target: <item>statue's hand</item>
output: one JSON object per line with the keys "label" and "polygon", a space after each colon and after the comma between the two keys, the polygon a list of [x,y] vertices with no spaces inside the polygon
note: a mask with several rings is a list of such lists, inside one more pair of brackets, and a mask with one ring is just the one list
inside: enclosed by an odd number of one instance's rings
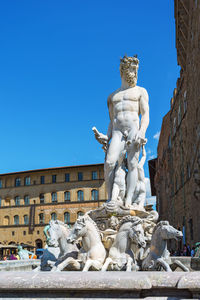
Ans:
{"label": "statue's hand", "polygon": [[95,128],[97,127],[93,127],[92,129],[94,133],[96,139],[99,143],[103,145],[103,149],[106,148],[107,148],[108,138],[108,136],[101,133]]}
{"label": "statue's hand", "polygon": [[147,139],[145,139],[145,137],[144,133],[143,133],[139,130],[136,135],[135,137],[135,141],[134,142],[136,146],[138,146],[145,145],[147,141]]}

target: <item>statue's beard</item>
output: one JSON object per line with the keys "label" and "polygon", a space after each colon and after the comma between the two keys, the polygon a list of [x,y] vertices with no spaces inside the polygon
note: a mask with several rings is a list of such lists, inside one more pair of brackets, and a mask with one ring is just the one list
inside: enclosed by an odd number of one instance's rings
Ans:
{"label": "statue's beard", "polygon": [[137,82],[137,76],[133,73],[130,72],[128,68],[127,70],[123,70],[123,78],[129,85],[129,86],[133,87],[136,86]]}

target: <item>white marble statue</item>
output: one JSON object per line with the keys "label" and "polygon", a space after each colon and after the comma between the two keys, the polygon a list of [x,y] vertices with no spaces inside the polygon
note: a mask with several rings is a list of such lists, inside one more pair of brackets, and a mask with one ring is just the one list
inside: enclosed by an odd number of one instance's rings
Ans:
{"label": "white marble statue", "polygon": [[[169,251],[167,249],[167,240],[172,239],[180,240],[183,236],[182,232],[174,228],[173,226],[169,225],[169,221],[160,221],[154,228],[150,246],[150,250],[149,253],[142,263],[142,270],[150,271],[154,271],[162,269],[161,268],[168,272],[172,271],[171,267],[172,263],[170,257]],[[179,260],[175,260],[174,264],[179,267],[184,271],[189,271],[189,269],[182,264]]]}
{"label": "white marble statue", "polygon": [[138,172],[138,176],[135,189],[132,200],[133,208],[140,210],[143,210],[146,198],[146,188],[145,181],[144,166],[143,168],[146,158],[146,153],[144,144],[142,144],[142,156],[138,164],[137,168]]}
{"label": "white marble statue", "polygon": [[88,214],[86,214],[83,216],[78,218],[72,229],[71,233],[68,237],[67,241],[71,243],[74,243],[77,239],[82,238],[82,247],[86,254],[86,261],[84,266],[83,271],[88,271],[91,267],[95,270],[99,270],[102,268],[104,261],[106,257],[106,251],[101,240],[101,236],[98,228],[95,222],[90,218]]}
{"label": "white marble statue", "polygon": [[126,180],[126,187],[124,203],[126,207],[130,207],[132,204],[137,202],[137,200],[134,196],[135,191],[138,180],[138,166],[140,147],[146,142],[145,135],[149,122],[149,114],[148,95],[145,89],[136,85],[137,83],[137,76],[139,61],[136,56],[132,57],[124,56],[120,63],[120,72],[122,83],[121,87],[112,93],[108,98],[108,104],[110,119],[107,135],[98,132],[97,128],[93,128],[96,139],[103,145],[103,148],[106,153],[104,169],[105,169],[105,178],[109,200],[116,202],[116,194],[113,195],[113,187],[115,180],[115,174],[117,166],[119,167],[119,162],[124,152],[126,152],[128,172]]}
{"label": "white marble statue", "polygon": [[[48,235],[45,230],[45,235],[48,236],[48,248],[44,252],[41,258],[41,265],[33,271],[45,270],[60,271],[70,265],[70,269],[75,270],[80,270],[80,264],[77,260],[78,256],[78,249],[75,244],[68,243],[67,238],[71,232],[67,225],[61,221],[57,220],[55,221],[51,220],[48,226]],[[68,263],[63,266],[62,262],[67,260],[68,257]]]}
{"label": "white marble statue", "polygon": [[29,255],[31,259],[33,258],[34,254],[34,253],[24,249],[23,248],[20,244],[17,248],[18,248],[18,253],[20,260],[29,260]]}
{"label": "white marble statue", "polygon": [[[137,266],[136,254],[136,248],[142,247],[146,248],[146,244],[144,235],[144,231],[142,225],[142,221],[139,217],[133,216],[125,216],[121,221],[119,225],[119,229],[114,242],[109,251],[109,254],[102,268],[102,271],[111,270],[119,271],[125,268],[127,272],[132,270],[133,261],[135,266]],[[135,252],[131,253],[131,244],[135,244]]]}

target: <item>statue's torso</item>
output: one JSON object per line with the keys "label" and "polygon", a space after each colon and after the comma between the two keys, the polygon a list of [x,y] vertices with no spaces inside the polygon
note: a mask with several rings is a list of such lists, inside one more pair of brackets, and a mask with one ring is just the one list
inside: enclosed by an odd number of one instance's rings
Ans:
{"label": "statue's torso", "polygon": [[113,115],[113,124],[116,128],[124,130],[129,130],[136,126],[138,127],[139,123],[139,119],[140,109],[139,104],[141,93],[141,88],[136,86],[136,87],[125,89],[127,90],[118,90],[111,95],[110,100],[110,104],[112,105]]}

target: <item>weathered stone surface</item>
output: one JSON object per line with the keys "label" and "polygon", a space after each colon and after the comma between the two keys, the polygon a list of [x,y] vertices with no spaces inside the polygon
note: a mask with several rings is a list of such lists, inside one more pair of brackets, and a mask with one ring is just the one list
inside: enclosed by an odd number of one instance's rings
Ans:
{"label": "weathered stone surface", "polygon": [[[148,272],[148,274],[147,275],[151,283],[153,289],[154,288],[160,288],[165,287],[172,288],[176,287],[179,281],[183,275],[185,273],[181,272]],[[144,273],[143,271],[142,273]]]}
{"label": "weathered stone surface", "polygon": [[40,272],[36,273],[32,272],[0,272],[0,299],[25,299],[82,299],[103,299],[107,298],[112,299],[146,299],[169,300],[182,299],[200,299],[200,272],[183,273],[183,272],[170,273],[164,272],[85,272]]}
{"label": "weathered stone surface", "polygon": [[183,289],[183,288],[188,289],[196,289],[200,290],[200,272],[193,272],[189,273],[184,273],[184,275],[183,275],[178,283],[177,287]]}
{"label": "weathered stone surface", "polygon": [[40,260],[34,260],[36,259],[30,260],[31,259],[27,260],[22,260],[4,261],[0,261],[0,272],[5,271],[30,271],[35,267],[39,266],[40,262]]}
{"label": "weathered stone surface", "polygon": [[99,272],[89,272],[85,273],[79,272],[64,272],[56,273],[48,272],[40,272],[36,273],[30,272],[4,272],[0,273],[0,290],[5,289],[51,289],[80,290],[116,290],[132,290],[151,289],[151,283],[147,276],[143,273],[123,272],[109,272],[105,273]]}

